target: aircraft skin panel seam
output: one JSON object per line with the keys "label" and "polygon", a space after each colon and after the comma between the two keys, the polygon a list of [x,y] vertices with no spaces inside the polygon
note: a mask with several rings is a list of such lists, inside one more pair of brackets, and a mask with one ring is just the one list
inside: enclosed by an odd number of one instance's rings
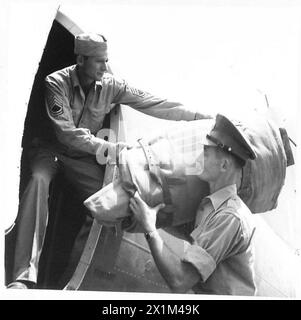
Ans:
{"label": "aircraft skin panel seam", "polygon": [[123,239],[126,242],[144,251],[145,251],[145,252],[150,254],[151,252],[150,250],[143,246],[128,238],[124,236]]}
{"label": "aircraft skin panel seam", "polygon": [[118,267],[115,266],[114,269],[118,272],[125,274],[128,276],[139,279],[147,280],[146,281],[154,285],[159,287],[168,289],[168,287],[162,284],[158,283],[146,278],[130,272],[123,270]]}
{"label": "aircraft skin panel seam", "polygon": [[263,281],[276,291],[282,296],[287,297],[289,297],[289,295],[284,293],[285,292],[280,291],[279,288],[276,287],[264,278],[257,274],[256,277]]}

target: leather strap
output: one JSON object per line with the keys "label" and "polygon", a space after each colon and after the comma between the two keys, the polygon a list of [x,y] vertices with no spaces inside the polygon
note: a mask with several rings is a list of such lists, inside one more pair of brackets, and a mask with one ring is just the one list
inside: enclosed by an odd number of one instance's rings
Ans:
{"label": "leather strap", "polygon": [[160,169],[159,163],[151,149],[151,145],[144,143],[143,139],[139,139],[138,141],[142,148],[144,152],[145,156],[147,160],[149,170],[152,177],[162,188],[164,202],[166,206],[164,211],[166,212],[166,209],[169,209],[168,206],[172,206],[172,199],[167,180],[165,176]]}

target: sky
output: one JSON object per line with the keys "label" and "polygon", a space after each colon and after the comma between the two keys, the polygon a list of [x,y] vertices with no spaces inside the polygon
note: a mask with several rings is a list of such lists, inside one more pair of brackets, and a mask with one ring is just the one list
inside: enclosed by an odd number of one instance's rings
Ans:
{"label": "sky", "polygon": [[[19,174],[18,168],[21,151],[20,146],[26,109],[32,83],[50,27],[58,6],[65,13],[85,31],[96,31],[104,34],[109,42],[109,52],[110,66],[115,74],[140,88],[158,95],[184,103],[204,113],[233,113],[245,114],[255,106],[266,113],[266,101],[261,98],[268,97],[269,111],[278,122],[286,127],[291,138],[298,144],[298,126],[300,117],[301,43],[301,1],[158,1],[57,1],[11,0],[0,2],[0,16],[1,38],[5,40],[6,46],[1,46],[0,59],[0,94],[4,103],[0,112],[0,133],[3,138],[2,146],[4,150],[1,161],[1,188],[4,229],[10,225],[16,215]],[[132,111],[130,115],[128,125],[134,128],[137,121],[144,121],[146,128],[159,129],[162,124]],[[294,182],[295,170],[289,177],[294,189],[298,189],[300,179]],[[145,133],[137,129],[137,135]]]}

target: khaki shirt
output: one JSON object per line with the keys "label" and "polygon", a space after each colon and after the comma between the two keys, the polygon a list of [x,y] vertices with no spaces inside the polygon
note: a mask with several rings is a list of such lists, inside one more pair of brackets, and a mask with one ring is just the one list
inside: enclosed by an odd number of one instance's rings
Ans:
{"label": "khaki shirt", "polygon": [[254,253],[251,240],[255,229],[252,220],[252,214],[237,194],[236,185],[231,185],[217,191],[203,200],[196,215],[196,227],[191,234],[193,242],[187,245],[183,261],[191,263],[199,272],[201,279],[193,288],[196,293],[224,295],[255,295],[256,289],[254,278]]}
{"label": "khaki shirt", "polygon": [[74,65],[48,75],[45,80],[46,88],[46,106],[48,115],[53,123],[57,139],[64,147],[66,153],[71,154],[77,151],[91,154],[95,154],[97,150],[105,141],[95,136],[102,127],[105,115],[117,104],[125,104],[146,114],[164,119],[177,120],[193,120],[199,118],[199,114],[189,110],[179,103],[175,102],[171,102],[154,96],[146,92],[130,86],[124,80],[119,80],[110,74],[106,74],[101,81],[96,81],[86,97],[80,85],[77,73],[77,67]]}

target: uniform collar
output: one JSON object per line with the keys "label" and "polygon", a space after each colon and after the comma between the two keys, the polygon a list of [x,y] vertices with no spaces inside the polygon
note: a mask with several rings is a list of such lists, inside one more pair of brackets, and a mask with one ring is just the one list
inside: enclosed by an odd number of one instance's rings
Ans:
{"label": "uniform collar", "polygon": [[[71,68],[70,75],[72,82],[73,87],[81,87],[78,76],[78,67],[77,65],[73,65]],[[95,84],[95,90],[98,86],[102,87],[102,81],[95,81],[94,86]]]}
{"label": "uniform collar", "polygon": [[206,198],[210,199],[210,200],[215,211],[217,211],[222,204],[226,201],[232,196],[237,194],[237,189],[236,184],[231,184],[233,185],[230,185],[218,190],[212,194],[206,197]]}
{"label": "uniform collar", "polygon": [[209,215],[213,213],[216,213],[223,203],[227,201],[231,196],[235,195],[237,190],[235,184],[233,184],[225,187],[204,198],[203,199],[200,204],[199,209],[197,212],[195,220],[195,228],[190,235],[191,235],[192,239],[196,240],[200,233],[202,232],[203,224],[202,222],[206,220]]}

